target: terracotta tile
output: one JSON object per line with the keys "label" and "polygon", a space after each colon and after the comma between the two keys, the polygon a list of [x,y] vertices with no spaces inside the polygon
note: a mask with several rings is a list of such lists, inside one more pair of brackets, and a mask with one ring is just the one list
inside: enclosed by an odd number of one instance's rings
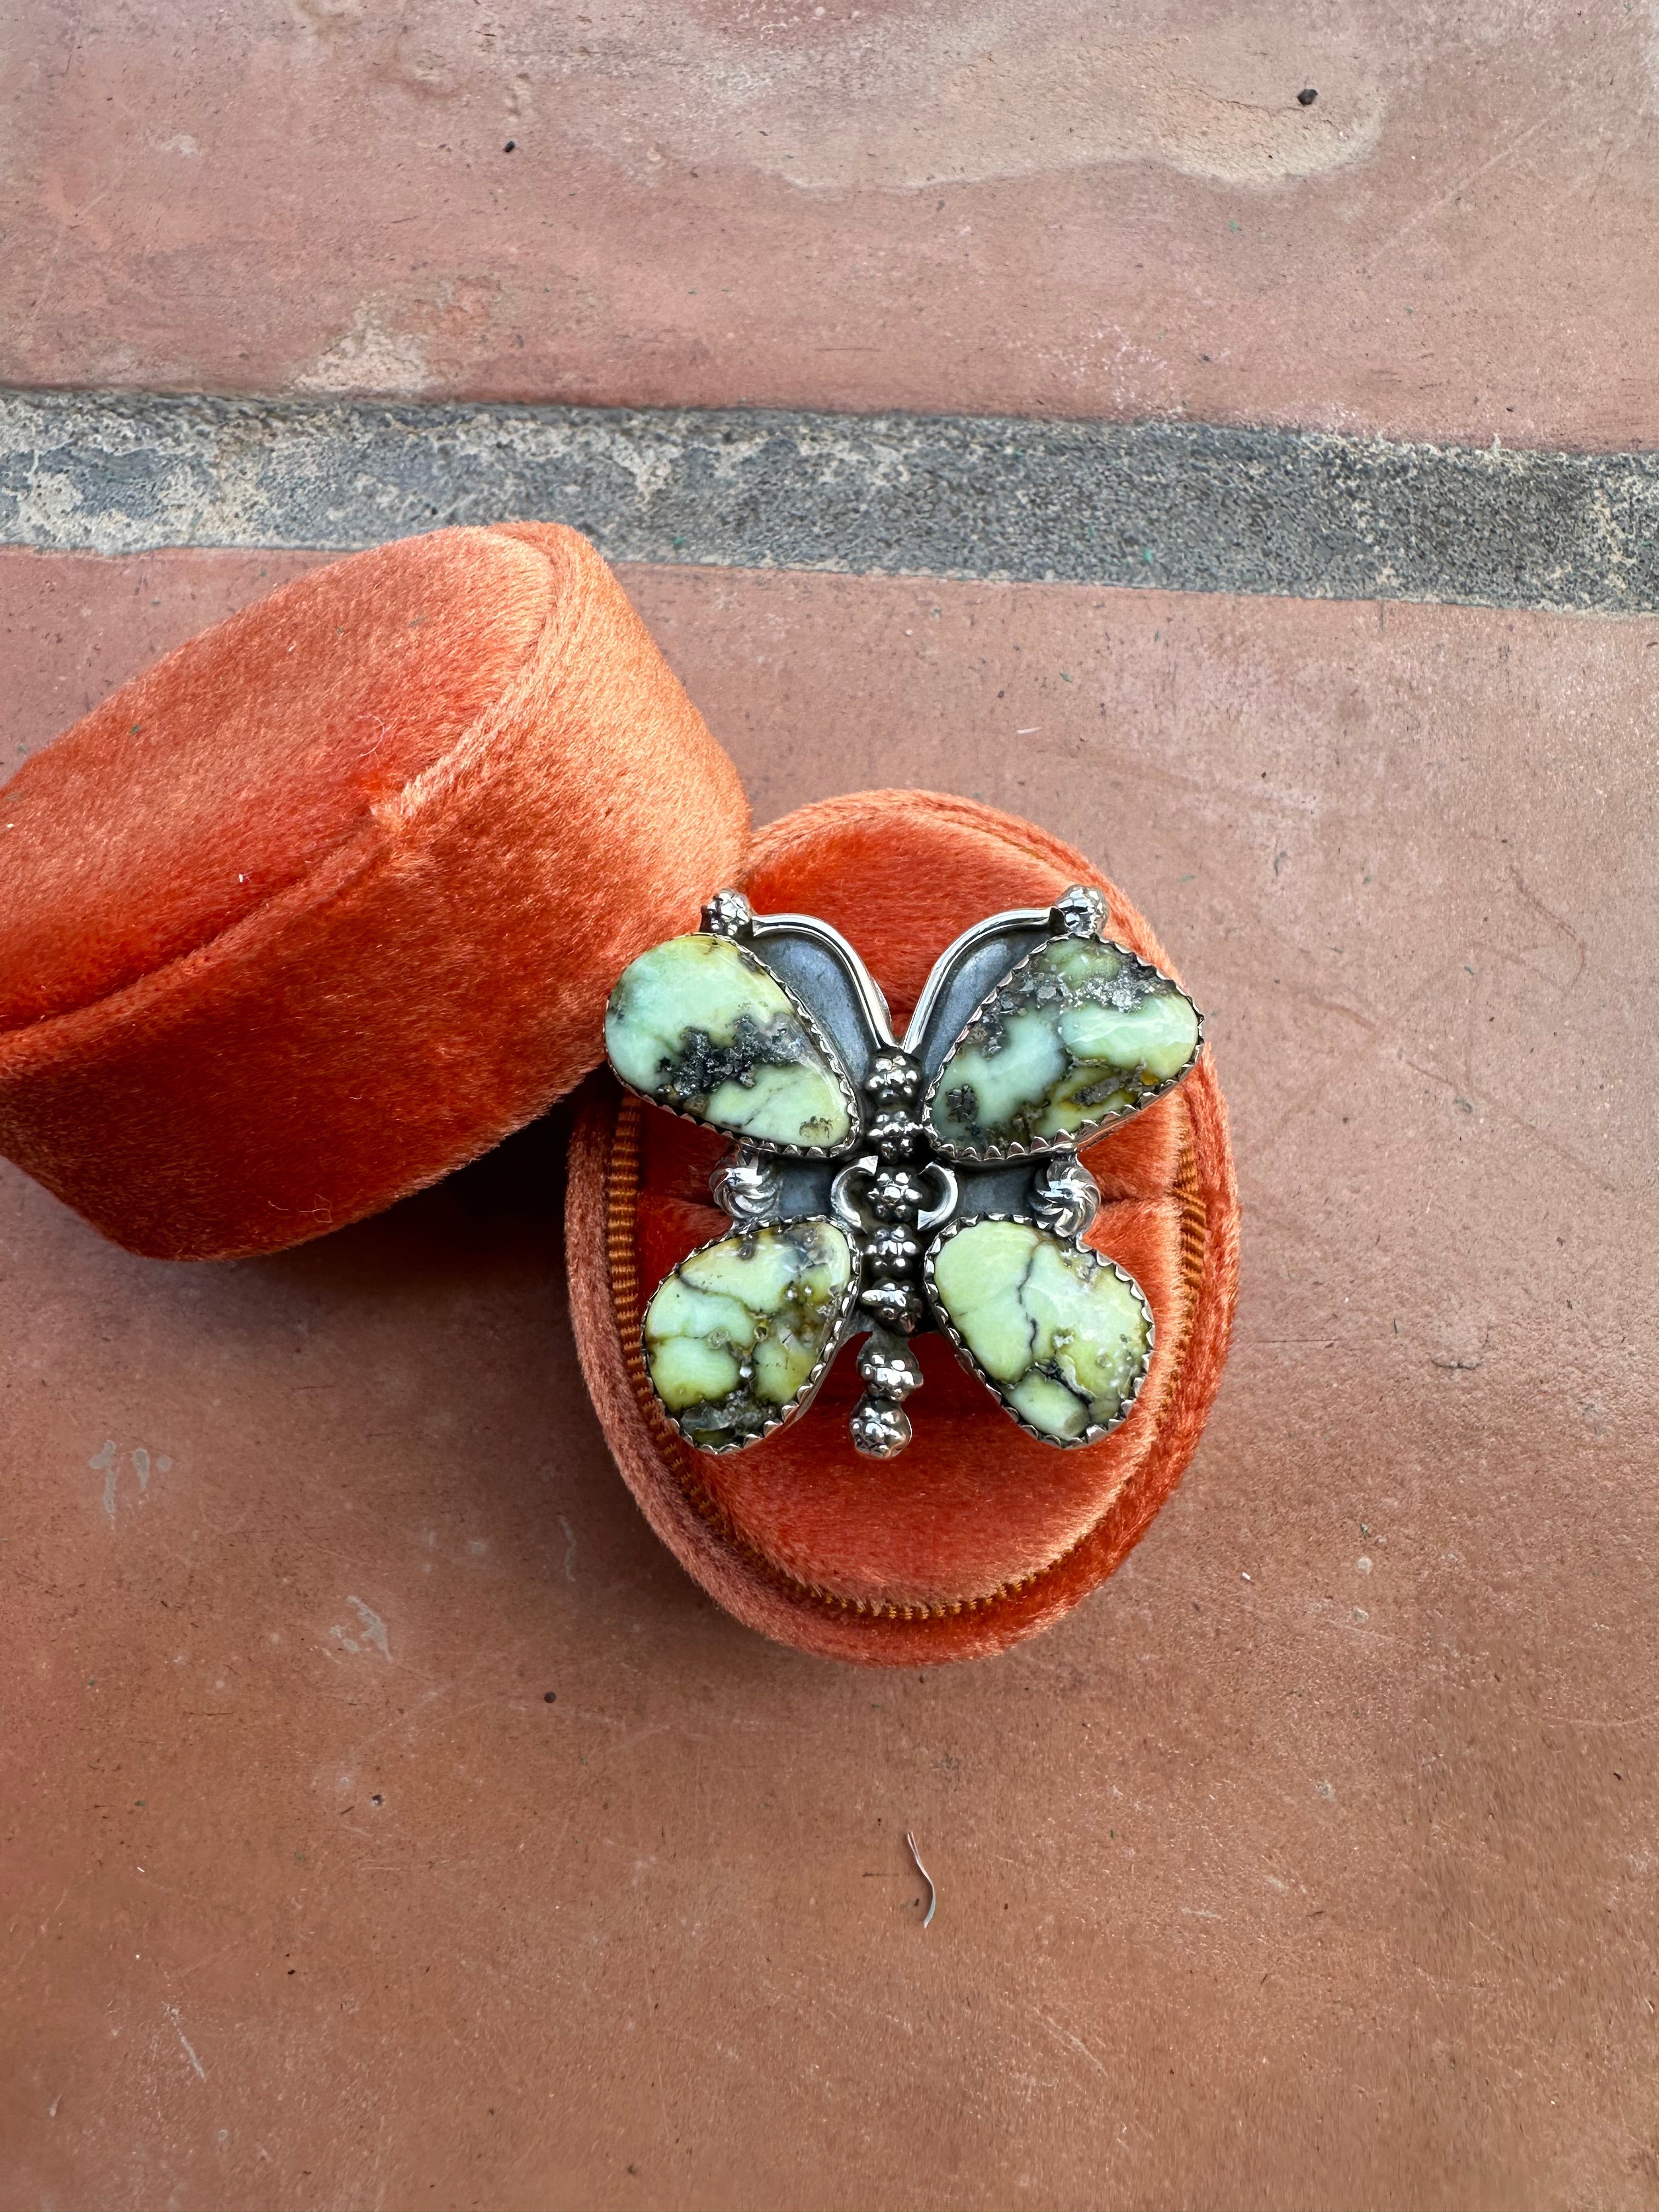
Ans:
{"label": "terracotta tile", "polygon": [[[769,815],[818,793],[888,781],[946,786],[1022,810],[1097,852],[1144,903],[1208,1006],[1235,1114],[1248,1233],[1239,1344],[1213,1425],[1184,1487],[1122,1574],[1051,1637],[985,1668],[873,1680],[774,1650],[714,1613],[648,1536],[605,1460],[562,1321],[556,1121],[382,1220],[277,1260],[193,1270],[117,1254],[16,1173],[0,1175],[6,1758],[0,2139],[18,2200],[221,2207],[416,2200],[484,2206],[1645,2203],[1654,2176],[1640,2134],[1653,1984],[1651,1660],[1653,816],[1646,662],[1659,626],[1434,610],[635,569],[627,582]],[[139,562],[0,560],[11,643],[7,757],[163,644],[286,571],[260,556],[179,555]],[[906,1826],[940,1881],[939,1919],[922,1935]]]}
{"label": "terracotta tile", "polygon": [[0,546],[0,639],[3,639],[8,681],[0,712],[0,778],[7,777],[21,757],[83,714],[125,678],[235,609],[325,557],[307,553],[166,554],[122,562],[44,555]]}
{"label": "terracotta tile", "polygon": [[1659,182],[1651,131],[1652,42],[1642,10],[1477,4],[1425,12],[1364,0],[1249,10],[1140,4],[1103,19],[1081,0],[979,0],[973,7],[587,0],[582,11],[366,0],[228,0],[216,7],[70,0],[11,14],[4,32],[11,152],[0,380],[240,391],[337,390],[665,404],[753,403],[1294,423],[1522,444],[1645,445],[1652,436],[1652,256]]}

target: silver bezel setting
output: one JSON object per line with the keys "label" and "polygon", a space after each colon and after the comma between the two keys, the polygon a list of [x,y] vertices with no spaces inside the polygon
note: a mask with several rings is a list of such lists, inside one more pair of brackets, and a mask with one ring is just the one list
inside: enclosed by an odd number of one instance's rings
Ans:
{"label": "silver bezel setting", "polygon": [[730,1127],[630,1082],[611,1066],[611,1072],[624,1090],[659,1108],[758,1153],[788,1158],[829,1161],[843,1158],[862,1142],[865,1131],[864,1109],[839,1054],[812,1013],[787,983],[762,957],[750,938],[739,938],[725,931],[702,931],[685,934],[710,936],[727,944],[761,970],[783,994],[838,1086],[851,1125],[848,1137],[834,1147],[787,1144]]}
{"label": "silver bezel setting", "polygon": [[1099,1441],[1120,1427],[1134,1407],[1149,1372],[1156,1344],[1156,1316],[1137,1279],[1118,1262],[1085,1245],[1079,1238],[1054,1237],[1054,1243],[1090,1261],[1097,1272],[1109,1269],[1135,1295],[1147,1322],[1146,1352],[1115,1419],[1104,1424],[1091,1424],[1075,1437],[1058,1437],[1026,1420],[1005,1396],[1000,1384],[982,1368],[952,1322],[938,1290],[934,1273],[937,1255],[957,1235],[985,1221],[1003,1221],[1040,1229],[1040,1225],[1024,1216],[1000,1212],[972,1216],[949,1225],[930,1245],[923,1261],[923,1278],[929,1304],[942,1332],[953,1346],[959,1362],[986,1388],[1000,1407],[1024,1432],[1054,1449],[1072,1449]]}
{"label": "silver bezel setting", "polygon": [[[921,1380],[907,1347],[911,1334],[937,1328],[1006,1416],[1036,1441],[1060,1450],[1095,1443],[1115,1431],[1138,1401],[1153,1359],[1157,1320],[1145,1291],[1129,1271],[1083,1242],[1101,1199],[1098,1185],[1078,1157],[1079,1147],[1129,1121],[1185,1081],[1206,1050],[1206,1016],[1176,978],[1108,933],[1111,913],[1100,890],[1073,884],[1048,908],[1012,909],[971,924],[935,960],[902,1040],[895,1040],[887,1002],[854,947],[834,927],[808,915],[756,915],[741,892],[721,891],[703,908],[702,934],[727,940],[779,987],[802,1032],[833,1074],[848,1119],[848,1135],[836,1146],[793,1145],[733,1129],[618,1078],[629,1093],[725,1139],[728,1150],[710,1188],[733,1225],[688,1252],[675,1268],[757,1231],[818,1224],[840,1229],[853,1255],[849,1279],[811,1370],[793,1398],[741,1437],[689,1430],[654,1391],[645,1329],[656,1284],[641,1311],[639,1340],[646,1382],[663,1420],[690,1449],[719,1456],[745,1450],[807,1411],[840,1352],[867,1332],[872,1367],[848,1423],[854,1449],[872,1457],[892,1457],[912,1440],[902,1403]],[[951,1060],[996,999],[1038,958],[1067,939],[1093,942],[1115,952],[1141,991],[1176,991],[1194,1008],[1197,1034],[1186,1063],[1125,1109],[1049,1137],[975,1148],[943,1137],[932,1120]],[[1146,1355],[1112,1420],[1091,1423],[1075,1437],[1057,1437],[1024,1418],[973,1355],[937,1292],[936,1259],[951,1237],[981,1220],[1023,1223],[1097,1271],[1109,1267],[1136,1298],[1146,1324]],[[872,1285],[887,1299],[880,1311],[864,1304]],[[777,940],[777,966],[767,956],[766,939]]]}
{"label": "silver bezel setting", "polygon": [[1189,1058],[1176,1073],[1164,1080],[1126,1110],[1046,1139],[976,1148],[953,1143],[940,1134],[933,1119],[933,1108],[958,1044],[996,996],[1061,939],[1056,935],[1036,945],[1013,963],[979,1001],[959,1036],[928,1085],[917,1110],[926,1128],[930,1149],[941,1159],[971,1164],[997,1164],[1044,1158],[1063,1151],[1077,1149],[1135,1116],[1184,1081],[1201,1054],[1205,1042],[1205,1014],[1176,980],[1116,939],[1092,940],[1119,954],[1135,969],[1170,987],[1194,1007],[1198,1031]]}
{"label": "silver bezel setting", "polygon": [[[681,1439],[696,1450],[714,1455],[728,1455],[753,1447],[807,1408],[850,1335],[849,1321],[856,1313],[862,1282],[863,1256],[857,1239],[829,1215],[805,1215],[787,1221],[763,1223],[732,1229],[697,1246],[678,1261],[645,1299],[639,1328],[639,1346],[646,1377],[660,1413]],[[759,1233],[760,1230],[785,1230],[811,1224],[833,1229],[846,1241],[851,1257],[851,1273],[818,1358],[799,1391],[756,1431],[729,1442],[712,1442],[687,1430],[662,1399],[652,1378],[647,1327],[651,1304],[665,1281],[691,1261],[721,1245]]]}

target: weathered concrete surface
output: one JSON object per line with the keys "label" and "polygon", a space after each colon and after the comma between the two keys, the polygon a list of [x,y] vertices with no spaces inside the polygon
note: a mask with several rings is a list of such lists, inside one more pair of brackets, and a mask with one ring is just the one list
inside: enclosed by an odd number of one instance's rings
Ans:
{"label": "weathered concrete surface", "polygon": [[1179,425],[1054,424],[981,418],[595,410],[0,393],[0,538],[45,550],[136,553],[170,545],[353,549],[438,525],[525,518],[573,523],[615,560],[1091,583],[1339,599],[1393,599],[1627,613],[1659,611],[1659,458],[1472,450],[1287,432]]}
{"label": "weathered concrete surface", "polygon": [[1624,447],[1652,441],[1659,51],[1650,7],[1495,1],[1421,9],[1365,0],[1231,7],[1139,0],[1106,13],[1086,0],[582,0],[579,7],[377,0],[66,0],[7,10],[0,382],[684,405],[766,404],[1264,422],[1486,442]]}
{"label": "weathered concrete surface", "polygon": [[[210,2208],[372,2203],[528,2207],[1648,2206],[1656,2201],[1655,1564],[1655,799],[1649,705],[1659,623],[1024,587],[632,570],[629,587],[743,769],[763,817],[824,792],[896,781],[957,787],[1031,814],[1095,851],[1147,907],[1208,1008],[1234,1110],[1248,1231],[1240,1341],[1213,1425],[1186,1485],[1124,1572],[1053,1636],[988,1667],[879,1684],[769,1649],[711,1611],[645,1532],[604,1455],[561,1320],[555,1128],[387,1217],[281,1260],[176,1269],[119,1255],[15,1174],[0,1179],[0,1427],[10,1487],[0,1567],[0,1662],[6,1677],[0,2142],[16,2202]],[[306,564],[304,556],[174,555],[120,563],[5,554],[7,757],[219,608]],[[923,1936],[906,1826],[941,1884],[939,1917]]]}

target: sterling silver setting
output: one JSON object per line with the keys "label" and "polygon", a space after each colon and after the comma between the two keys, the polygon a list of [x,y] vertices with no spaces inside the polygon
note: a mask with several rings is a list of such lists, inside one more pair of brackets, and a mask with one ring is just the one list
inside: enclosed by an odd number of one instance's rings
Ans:
{"label": "sterling silver setting", "polygon": [[[665,1406],[662,1409],[665,1418],[687,1443],[714,1456],[746,1449],[770,1435],[807,1409],[853,1331],[860,1285],[860,1252],[854,1241],[852,1274],[839,1300],[821,1352],[796,1395],[751,1433],[738,1437],[726,1437],[712,1439],[693,1431]],[[724,1243],[725,1237],[708,1240],[687,1255],[684,1266]],[[639,1341],[641,1356],[648,1365],[647,1315],[641,1315]]]}
{"label": "sterling silver setting", "polygon": [[[729,890],[716,894],[702,909],[702,934],[724,938],[768,972],[782,990],[797,1019],[829,1066],[853,1126],[848,1136],[837,1146],[788,1147],[787,1157],[820,1160],[841,1159],[860,1142],[860,1105],[841,1054],[826,1034],[812,1010],[773,961],[761,957],[753,939],[757,927],[771,933],[781,925],[800,925],[828,945],[832,939],[836,957],[864,973],[854,949],[833,930],[809,917],[776,916],[758,923],[742,893]],[[612,1066],[623,1088],[661,1109],[703,1126],[709,1126],[704,1116],[693,1109],[641,1091]],[[744,1138],[744,1149],[757,1154],[779,1154],[785,1150],[768,1139]],[[866,979],[885,1015],[885,1003],[866,975]]]}
{"label": "sterling silver setting", "polygon": [[[1198,1036],[1192,1059],[1176,1075],[1143,1088],[1133,1106],[1087,1122],[1065,1140],[1017,1142],[977,1149],[960,1146],[935,1134],[931,1139],[940,1158],[950,1160],[969,1159],[1001,1162],[1042,1158],[1062,1144],[1086,1144],[1108,1129],[1119,1125],[1176,1087],[1190,1070],[1204,1044],[1204,1016],[1198,1010]],[[1052,911],[1056,925],[1054,934],[1079,939],[1089,934],[1121,957],[1136,983],[1173,985],[1173,978],[1105,933],[1102,901],[1103,927],[1092,933],[1075,926],[1079,908],[1060,902]],[[988,990],[963,1025],[964,1034],[980,1019],[1001,993],[1019,978],[1047,946],[1039,943],[1011,968]],[[919,1110],[924,1121],[929,1117],[948,1070],[942,1061],[922,1097]],[[1078,887],[1065,896],[1068,901],[1078,896]]]}
{"label": "sterling silver setting", "polygon": [[[1004,1397],[984,1370],[934,1292],[933,1273],[938,1256],[953,1236],[971,1224],[966,1221],[951,1224],[928,1250],[924,1264],[924,1279],[941,1328],[955,1351],[959,1362],[990,1390],[1006,1413],[1026,1433],[1058,1449],[1071,1449],[1098,1441],[1121,1425],[1133,1407],[1149,1371],[1156,1341],[1156,1322],[1151,1305],[1136,1278],[1117,1262],[1089,1249],[1074,1237],[1066,1240],[1098,1271],[1112,1272],[1131,1291],[1142,1310],[1147,1330],[1146,1349],[1112,1420],[1089,1425],[1077,1437],[1060,1439],[1033,1426]],[[980,1218],[1006,1220],[1022,1218],[1005,1214]]]}
{"label": "sterling silver setting", "polygon": [[[1150,1082],[1144,1065],[1129,1073],[1135,1103],[1060,1136],[979,1148],[948,1140],[930,1120],[943,1069],[1000,993],[1056,940],[1091,939],[1119,952],[1136,989],[1178,985],[1108,933],[1112,921],[1103,892],[1074,884],[1048,908],[1009,910],[973,924],[937,960],[902,1037],[896,1037],[884,995],[841,933],[811,915],[756,915],[740,892],[721,890],[702,909],[702,933],[729,939],[781,986],[840,1085],[853,1125],[851,1136],[832,1150],[742,1139],[712,1175],[710,1192],[739,1237],[812,1217],[831,1220],[853,1245],[853,1273],[842,1308],[810,1380],[761,1435],[804,1413],[842,1348],[863,1334],[856,1365],[864,1389],[848,1423],[858,1451],[881,1459],[902,1452],[913,1435],[906,1403],[924,1379],[910,1340],[930,1330],[943,1334],[963,1364],[986,1383],[989,1400],[1027,1433],[1061,1449],[1099,1440],[1129,1414],[1150,1367],[1153,1335],[1151,1305],[1132,1275],[1082,1243],[1101,1206],[1101,1191],[1077,1150],[1182,1082],[1203,1049],[1203,1017],[1188,1062],[1170,1079]],[[990,1382],[952,1322],[934,1283],[934,1263],[946,1243],[975,1221],[1027,1222],[1100,1268],[1111,1268],[1135,1293],[1147,1322],[1146,1353],[1115,1419],[1065,1438],[1030,1425]],[[741,1449],[761,1436],[709,1443],[663,1407],[676,1431],[700,1450]],[[687,1118],[717,1126],[686,1107],[655,1100]]]}

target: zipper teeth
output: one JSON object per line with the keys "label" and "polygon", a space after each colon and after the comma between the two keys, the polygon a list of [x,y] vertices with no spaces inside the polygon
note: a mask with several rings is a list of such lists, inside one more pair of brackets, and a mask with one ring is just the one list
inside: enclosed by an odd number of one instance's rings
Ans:
{"label": "zipper teeth", "polygon": [[[654,1444],[689,1501],[704,1520],[775,1585],[835,1613],[875,1620],[913,1621],[954,1617],[990,1609],[1025,1592],[1060,1567],[1094,1532],[1092,1526],[1045,1565],[999,1584],[989,1593],[935,1603],[896,1603],[848,1596],[791,1573],[752,1541],[704,1486],[695,1454],[664,1416],[645,1370],[641,1338],[642,1311],[636,1237],[636,1207],[640,1191],[641,1102],[626,1092],[618,1100],[607,1174],[607,1255],[612,1297],[629,1382]],[[1203,1271],[1207,1223],[1197,1179],[1195,1155],[1189,1133],[1182,1139],[1174,1191],[1181,1209],[1181,1273],[1187,1297],[1172,1367],[1178,1372],[1185,1351]]]}

